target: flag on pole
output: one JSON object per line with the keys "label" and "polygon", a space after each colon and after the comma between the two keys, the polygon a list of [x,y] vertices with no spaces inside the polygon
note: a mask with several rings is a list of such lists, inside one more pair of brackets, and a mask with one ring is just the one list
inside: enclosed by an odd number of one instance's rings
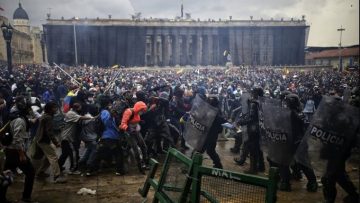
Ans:
{"label": "flag on pole", "polygon": [[74,96],[69,96],[69,94],[64,98],[63,105],[63,112],[66,113],[70,110],[70,104],[73,97]]}
{"label": "flag on pole", "polygon": [[287,75],[288,75],[290,71],[289,70],[286,66],[284,69],[284,74]]}
{"label": "flag on pole", "polygon": [[74,92],[74,90],[70,90],[72,91],[69,91],[67,95],[64,99],[63,104],[63,112],[66,113],[70,110],[70,105],[73,98],[77,96],[77,92]]}
{"label": "flag on pole", "polygon": [[175,73],[179,74],[182,73],[184,70],[183,68],[181,69]]}

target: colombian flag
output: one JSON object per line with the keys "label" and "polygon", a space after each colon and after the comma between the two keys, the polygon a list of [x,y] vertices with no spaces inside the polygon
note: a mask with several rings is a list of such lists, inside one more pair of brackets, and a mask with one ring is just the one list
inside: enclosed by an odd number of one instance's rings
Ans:
{"label": "colombian flag", "polygon": [[64,99],[63,106],[63,112],[66,113],[70,110],[70,105],[72,98],[76,96],[71,90]]}

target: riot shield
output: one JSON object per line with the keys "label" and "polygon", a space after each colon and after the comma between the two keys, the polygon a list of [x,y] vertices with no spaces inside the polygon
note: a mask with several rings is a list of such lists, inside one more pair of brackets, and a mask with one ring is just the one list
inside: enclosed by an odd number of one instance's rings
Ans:
{"label": "riot shield", "polygon": [[263,97],[259,97],[260,107],[263,104],[269,104],[277,107],[281,107],[281,100],[272,98]]}
{"label": "riot shield", "polygon": [[189,116],[185,124],[184,135],[185,140],[194,150],[201,151],[205,142],[208,132],[218,112],[218,109],[212,106],[205,101],[197,95],[194,100],[192,106]]}
{"label": "riot shield", "polygon": [[275,105],[271,103],[262,103],[261,108],[262,108],[263,124],[262,145],[263,149],[267,154],[269,159],[273,162],[283,165],[289,165],[293,158],[295,152],[293,142],[294,144],[292,133],[291,114],[291,110],[280,106]]}
{"label": "riot shield", "polygon": [[307,101],[303,110],[303,113],[310,114],[314,113],[315,111],[315,105],[313,100],[307,100]]}
{"label": "riot shield", "polygon": [[345,159],[346,154],[350,149],[351,145],[355,140],[356,133],[359,127],[359,109],[336,99],[333,97],[323,96],[322,100],[317,110],[314,115],[310,124],[300,145],[297,150],[295,158],[297,161],[308,167],[313,167],[317,175],[323,175],[327,167],[337,167],[341,161]]}
{"label": "riot shield", "polygon": [[343,96],[343,101],[347,103],[351,97],[351,89],[350,88],[346,88],[344,91]]}
{"label": "riot shield", "polygon": [[[260,133],[262,137],[266,136],[264,125],[264,115],[263,106],[265,105],[269,105],[281,108],[281,100],[277,99],[268,98],[264,97],[260,97],[259,100],[259,109],[258,113],[260,129]],[[262,142],[261,144],[263,144]]]}
{"label": "riot shield", "polygon": [[245,94],[244,92],[241,96],[241,98],[242,114],[244,114],[248,113],[249,109],[248,101],[251,97],[250,93],[245,92]]}

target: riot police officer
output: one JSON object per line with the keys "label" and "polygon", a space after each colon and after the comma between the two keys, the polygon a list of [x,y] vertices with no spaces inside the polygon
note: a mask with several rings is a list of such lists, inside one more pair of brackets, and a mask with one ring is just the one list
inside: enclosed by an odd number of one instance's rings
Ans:
{"label": "riot police officer", "polygon": [[259,114],[259,103],[258,98],[263,96],[264,92],[261,87],[255,87],[251,90],[252,98],[248,100],[248,104],[249,108],[248,113],[245,114],[238,122],[239,125],[247,125],[248,138],[248,142],[245,144],[250,154],[250,169],[246,172],[251,174],[255,174],[259,172],[263,172],[265,169],[264,163],[263,154],[260,148],[260,137]]}
{"label": "riot police officer", "polygon": [[[350,157],[352,148],[355,147],[356,141],[356,137],[354,136],[352,142],[351,140],[352,145],[346,149],[345,154],[341,155],[340,160],[329,159],[327,163],[325,174],[322,176],[321,181],[323,185],[323,193],[326,203],[334,203],[336,198],[337,191],[336,186],[336,182],[349,194],[342,200],[346,203],[359,202],[359,195],[356,190],[356,188],[350,179],[346,171],[345,170],[345,166],[346,160]],[[359,108],[360,106],[360,91],[358,87],[355,87],[351,94],[350,104]]]}
{"label": "riot police officer", "polygon": [[[302,110],[300,100],[297,94],[288,93],[284,97],[284,102],[287,108],[291,109],[290,119],[291,117],[292,136],[294,141],[293,144],[293,151],[294,155],[305,133],[305,129],[306,129],[304,120],[305,118],[301,111]],[[307,191],[312,192],[316,192],[318,188],[316,177],[313,169],[306,166],[300,163],[295,162],[292,168],[297,170],[298,172],[302,171],[305,175],[308,181],[307,186]],[[278,166],[280,174],[281,180],[279,189],[283,191],[291,191],[290,178],[290,170],[289,165],[279,165],[270,162],[270,165]]]}

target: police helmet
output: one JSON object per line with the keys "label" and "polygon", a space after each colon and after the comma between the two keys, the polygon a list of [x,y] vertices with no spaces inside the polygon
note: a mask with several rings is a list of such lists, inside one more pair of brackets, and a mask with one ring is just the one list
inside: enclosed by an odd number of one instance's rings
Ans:
{"label": "police helmet", "polygon": [[287,94],[285,97],[285,101],[287,105],[290,109],[299,110],[300,108],[300,100],[298,96],[299,95],[294,94],[290,93],[292,94]]}
{"label": "police helmet", "polygon": [[251,92],[253,96],[258,97],[262,97],[264,95],[264,91],[263,88],[259,87],[256,87],[252,88]]}

